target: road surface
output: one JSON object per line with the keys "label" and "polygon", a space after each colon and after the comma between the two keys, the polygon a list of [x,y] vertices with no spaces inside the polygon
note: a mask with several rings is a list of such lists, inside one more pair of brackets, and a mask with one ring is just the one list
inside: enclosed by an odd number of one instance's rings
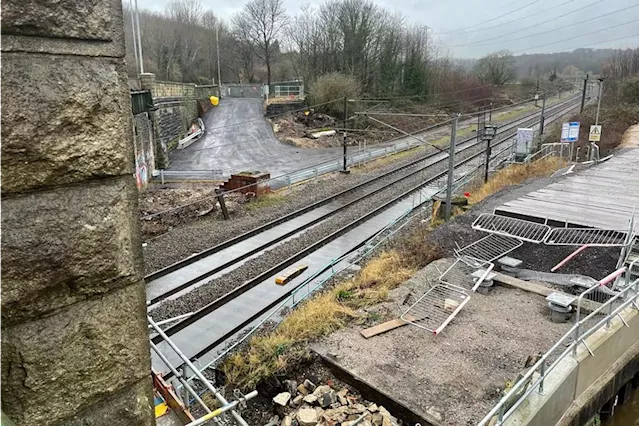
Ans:
{"label": "road surface", "polygon": [[170,152],[171,170],[189,171],[202,170],[219,170],[225,172],[258,171],[271,173],[273,177],[339,157],[342,152],[341,148],[302,149],[285,144],[277,140],[269,123],[263,118],[262,99],[250,98],[226,98],[221,100],[219,106],[211,109],[204,117],[206,132],[202,138],[185,149]]}

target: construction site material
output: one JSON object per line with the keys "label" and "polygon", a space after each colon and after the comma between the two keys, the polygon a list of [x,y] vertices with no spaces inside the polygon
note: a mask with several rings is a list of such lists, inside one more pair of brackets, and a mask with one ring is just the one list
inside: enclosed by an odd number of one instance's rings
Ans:
{"label": "construction site material", "polygon": [[623,231],[628,229],[629,217],[633,214],[635,218],[634,232],[638,234],[638,212],[635,208],[639,201],[638,187],[639,183],[638,148],[622,151],[608,161],[574,173],[544,188],[508,202],[497,208],[495,212],[497,214],[540,222],[546,220],[550,223],[559,226],[588,227]]}
{"label": "construction site material", "polygon": [[[400,318],[397,318],[362,330],[360,332],[363,337],[368,339],[369,338],[386,332],[402,326],[407,325],[407,321]],[[416,321],[418,319],[410,315],[406,315],[405,318],[412,321]]]}
{"label": "construction site material", "polygon": [[584,228],[554,228],[546,237],[544,243],[548,245],[586,245],[591,246],[620,247],[626,245],[627,236],[627,232],[623,231],[610,229]]}
{"label": "construction site material", "polygon": [[523,243],[520,239],[497,234],[491,234],[462,248],[456,250],[456,255],[459,257],[466,257],[487,262],[491,262],[502,257],[506,254],[523,245]]}
{"label": "construction site material", "polygon": [[429,331],[436,335],[440,333],[447,325],[460,311],[471,298],[463,289],[443,284],[435,284],[408,309],[402,314],[401,319],[415,326]]}
{"label": "construction site material", "polygon": [[570,318],[572,310],[571,304],[576,301],[576,297],[575,297],[561,293],[554,292],[549,295],[544,299],[548,302],[548,306],[552,313],[551,317],[553,322],[560,323],[566,322]]}
{"label": "construction site material", "polygon": [[[503,286],[537,294],[546,297],[553,293],[559,293],[571,297],[569,294],[557,292],[543,284],[537,283],[531,281],[527,282],[511,276],[499,273],[496,273],[495,277],[492,279]],[[588,312],[592,312],[599,307],[600,303],[589,301],[583,301],[580,308]],[[577,302],[573,301],[572,306],[577,307]]]}
{"label": "construction site material", "polygon": [[494,267],[493,263],[480,261],[470,258],[463,257],[458,259],[439,277],[439,281],[444,284],[468,290],[475,291],[485,278],[490,274]]}
{"label": "construction site material", "polygon": [[554,272],[559,269],[566,264],[572,259],[583,251],[587,249],[589,246],[587,245],[583,245],[577,249],[573,252],[551,269],[551,272]]}
{"label": "construction site material", "polygon": [[276,284],[280,285],[284,285],[300,275],[308,269],[308,265],[301,265],[297,267],[289,270],[278,276],[275,280]]}
{"label": "construction site material", "polygon": [[524,241],[532,242],[536,244],[542,242],[551,230],[549,226],[543,224],[492,214],[481,214],[472,225],[473,229],[479,230],[487,232],[514,237]]}
{"label": "construction site material", "polygon": [[178,144],[177,149],[183,149],[188,147],[194,142],[204,135],[205,131],[205,127],[204,122],[199,117],[192,125],[187,136],[179,141]]}

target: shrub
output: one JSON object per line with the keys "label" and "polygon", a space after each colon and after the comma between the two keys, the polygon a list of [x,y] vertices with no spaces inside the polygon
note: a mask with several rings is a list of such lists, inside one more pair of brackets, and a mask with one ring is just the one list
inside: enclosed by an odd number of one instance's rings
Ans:
{"label": "shrub", "polygon": [[637,76],[631,77],[625,80],[621,83],[620,92],[620,98],[622,102],[626,103],[635,104],[637,105],[639,101],[639,80]]}
{"label": "shrub", "polygon": [[324,112],[333,115],[340,116],[344,113],[342,100],[345,96],[350,99],[359,97],[362,92],[361,86],[357,79],[352,76],[336,73],[330,73],[317,78],[310,88],[309,101],[311,105],[327,102],[335,99],[339,99],[339,101],[324,105],[316,108],[316,111]]}

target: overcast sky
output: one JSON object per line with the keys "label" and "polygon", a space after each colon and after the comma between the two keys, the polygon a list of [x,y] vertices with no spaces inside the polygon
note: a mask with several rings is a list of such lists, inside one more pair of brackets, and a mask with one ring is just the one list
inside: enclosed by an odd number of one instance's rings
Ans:
{"label": "overcast sky", "polygon": [[[479,57],[500,49],[507,49],[517,54],[567,51],[583,47],[604,48],[608,47],[621,48],[638,47],[638,0],[456,0],[373,0],[379,5],[390,11],[402,13],[408,23],[427,26],[432,29],[431,35],[445,44],[453,56],[465,58]],[[238,11],[246,1],[242,0],[201,0],[205,10],[210,9],[218,16],[228,21],[234,12]],[[138,0],[140,8],[162,11],[169,0]],[[299,14],[301,1],[283,0],[289,15]]]}

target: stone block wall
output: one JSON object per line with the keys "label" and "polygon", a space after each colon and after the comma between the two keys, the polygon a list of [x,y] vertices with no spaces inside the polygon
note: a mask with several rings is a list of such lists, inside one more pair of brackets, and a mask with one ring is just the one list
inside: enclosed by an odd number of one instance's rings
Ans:
{"label": "stone block wall", "polygon": [[153,124],[149,113],[141,113],[133,116],[133,127],[134,151],[135,169],[136,185],[140,191],[146,188],[152,173],[155,168],[155,158],[154,133]]}
{"label": "stone block wall", "polygon": [[130,99],[124,60],[124,43],[121,0],[90,2],[79,0],[62,0],[58,2],[2,0],[2,143],[1,147],[2,267],[2,352],[1,382],[2,411],[19,426],[73,425],[94,426],[154,425],[152,389],[141,250],[138,223]]}
{"label": "stone block wall", "polygon": [[157,169],[169,168],[169,152],[176,148],[179,140],[186,136],[188,130],[195,119],[204,115],[210,107],[209,97],[218,95],[218,87],[214,85],[199,85],[184,83],[157,81],[152,73],[140,74],[139,80],[141,88],[151,91],[156,111],[152,113],[152,118],[155,122],[156,132],[155,136],[157,140],[155,156]]}

